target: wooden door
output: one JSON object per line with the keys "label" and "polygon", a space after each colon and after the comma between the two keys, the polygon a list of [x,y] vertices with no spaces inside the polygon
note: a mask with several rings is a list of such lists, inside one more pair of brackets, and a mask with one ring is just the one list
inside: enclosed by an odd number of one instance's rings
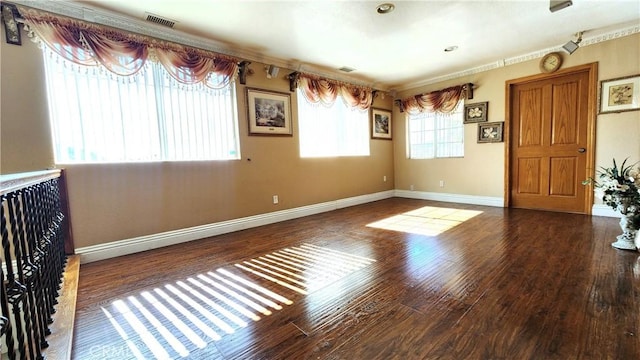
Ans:
{"label": "wooden door", "polygon": [[592,189],[582,185],[582,181],[591,176],[587,169],[591,168],[594,160],[593,127],[595,96],[595,79],[596,65],[592,64],[556,74],[535,77],[508,84],[509,105],[509,158],[508,162],[509,206],[513,207],[588,214],[591,213]]}

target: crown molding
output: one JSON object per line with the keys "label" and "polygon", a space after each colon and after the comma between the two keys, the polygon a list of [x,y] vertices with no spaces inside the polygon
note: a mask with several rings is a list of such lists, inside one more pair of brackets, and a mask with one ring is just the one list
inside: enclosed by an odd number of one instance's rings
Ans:
{"label": "crown molding", "polygon": [[[396,91],[403,91],[449,80],[467,76],[507,66],[540,58],[550,52],[557,51],[562,51],[562,47],[558,46],[540,50],[533,52],[504,59],[491,63],[465,70],[444,75],[422,80],[410,83],[404,84],[400,87],[395,88]],[[640,25],[635,24],[621,28],[616,29],[594,36],[583,39],[580,43],[580,47],[583,47],[627,36],[640,33]]]}
{"label": "crown molding", "polygon": [[[381,84],[376,81],[363,79],[334,72],[329,72],[325,69],[309,64],[295,63],[244,49],[235,48],[206,38],[187,34],[175,29],[170,29],[150,22],[87,6],[82,6],[67,0],[49,1],[21,0],[11,0],[12,3],[58,14],[102,25],[113,27],[151,37],[166,40],[235,57],[246,60],[273,65],[293,71],[302,71],[337,80],[375,88],[384,91],[403,91],[449,80],[468,76],[515,64],[540,58],[552,51],[562,51],[561,46],[548,48],[525,54],[500,60],[461,71],[412,82],[391,88],[387,85]],[[584,38],[579,45],[583,47],[635,34],[640,32],[640,25],[625,23],[622,28],[614,29],[595,36]]]}
{"label": "crown molding", "polygon": [[198,36],[188,34],[175,29],[171,29],[154,23],[97,8],[84,4],[73,3],[66,0],[53,1],[11,0],[15,4],[82,20],[93,23],[111,27],[155,38],[203,49],[238,58],[240,60],[247,60],[266,64],[270,64],[293,71],[307,72],[320,76],[355,84],[356,85],[372,87],[376,84],[378,90],[389,90],[377,83],[350,76],[345,76],[339,73],[331,72],[309,64],[295,63],[244,49],[235,48],[213,40]]}
{"label": "crown molding", "polygon": [[220,53],[231,56],[242,57],[242,53],[220,43],[200,37],[192,36],[174,29],[170,29],[157,24],[111,12],[87,6],[83,6],[66,0],[52,1],[12,0],[14,3],[28,7],[78,19],[93,23],[120,29],[151,37],[174,42]]}

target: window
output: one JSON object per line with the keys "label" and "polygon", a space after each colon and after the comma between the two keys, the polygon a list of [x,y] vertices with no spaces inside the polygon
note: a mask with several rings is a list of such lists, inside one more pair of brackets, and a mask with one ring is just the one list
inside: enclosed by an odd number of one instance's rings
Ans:
{"label": "window", "polygon": [[300,149],[300,157],[369,156],[369,128],[368,124],[369,114],[367,110],[360,110],[354,107],[348,107],[340,97],[330,107],[320,104],[312,104],[307,101],[302,91],[298,89],[298,118]]}
{"label": "window", "polygon": [[162,66],[149,61],[138,74],[126,77],[118,76],[103,69],[73,64],[46,50],[44,58],[47,81],[49,105],[56,163],[83,163],[106,162],[209,160],[239,159],[239,155],[235,89],[233,84],[222,89],[215,90],[202,85],[183,85],[170,78]]}
{"label": "window", "polygon": [[445,114],[434,112],[424,112],[408,115],[409,149],[409,159],[422,159],[456,157],[464,157],[464,139],[463,110],[464,106],[461,100],[453,113]]}

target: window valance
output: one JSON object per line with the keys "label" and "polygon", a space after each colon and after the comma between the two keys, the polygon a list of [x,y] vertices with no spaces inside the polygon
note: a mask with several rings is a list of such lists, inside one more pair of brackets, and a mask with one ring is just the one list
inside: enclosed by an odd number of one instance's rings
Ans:
{"label": "window valance", "polygon": [[90,66],[102,65],[111,72],[124,76],[134,75],[142,68],[147,60],[159,61],[171,76],[180,83],[189,84],[201,83],[212,88],[223,88],[233,81],[238,71],[238,59],[224,55],[128,32],[75,19],[38,11],[30,8],[20,7],[20,12],[24,19],[29,36],[41,41],[62,57],[74,63]]}
{"label": "window valance", "polygon": [[298,79],[298,87],[302,89],[305,97],[310,103],[321,103],[326,105],[330,105],[334,103],[338,95],[342,97],[348,106],[353,107],[357,107],[358,109],[365,110],[370,108],[373,100],[373,89],[365,87],[346,83],[309,74],[300,73]]}
{"label": "window valance", "polygon": [[464,84],[437,91],[416,95],[400,100],[396,100],[396,103],[400,108],[401,113],[405,111],[413,114],[421,112],[430,112],[449,113],[455,110],[460,100],[469,94],[472,84]]}

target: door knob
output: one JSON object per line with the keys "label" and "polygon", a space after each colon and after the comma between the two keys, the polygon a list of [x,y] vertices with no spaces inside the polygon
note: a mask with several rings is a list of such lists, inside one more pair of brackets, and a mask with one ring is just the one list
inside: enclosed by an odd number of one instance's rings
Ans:
{"label": "door knob", "polygon": [[580,153],[585,153],[586,151],[586,149],[584,148],[579,148],[578,151]]}

